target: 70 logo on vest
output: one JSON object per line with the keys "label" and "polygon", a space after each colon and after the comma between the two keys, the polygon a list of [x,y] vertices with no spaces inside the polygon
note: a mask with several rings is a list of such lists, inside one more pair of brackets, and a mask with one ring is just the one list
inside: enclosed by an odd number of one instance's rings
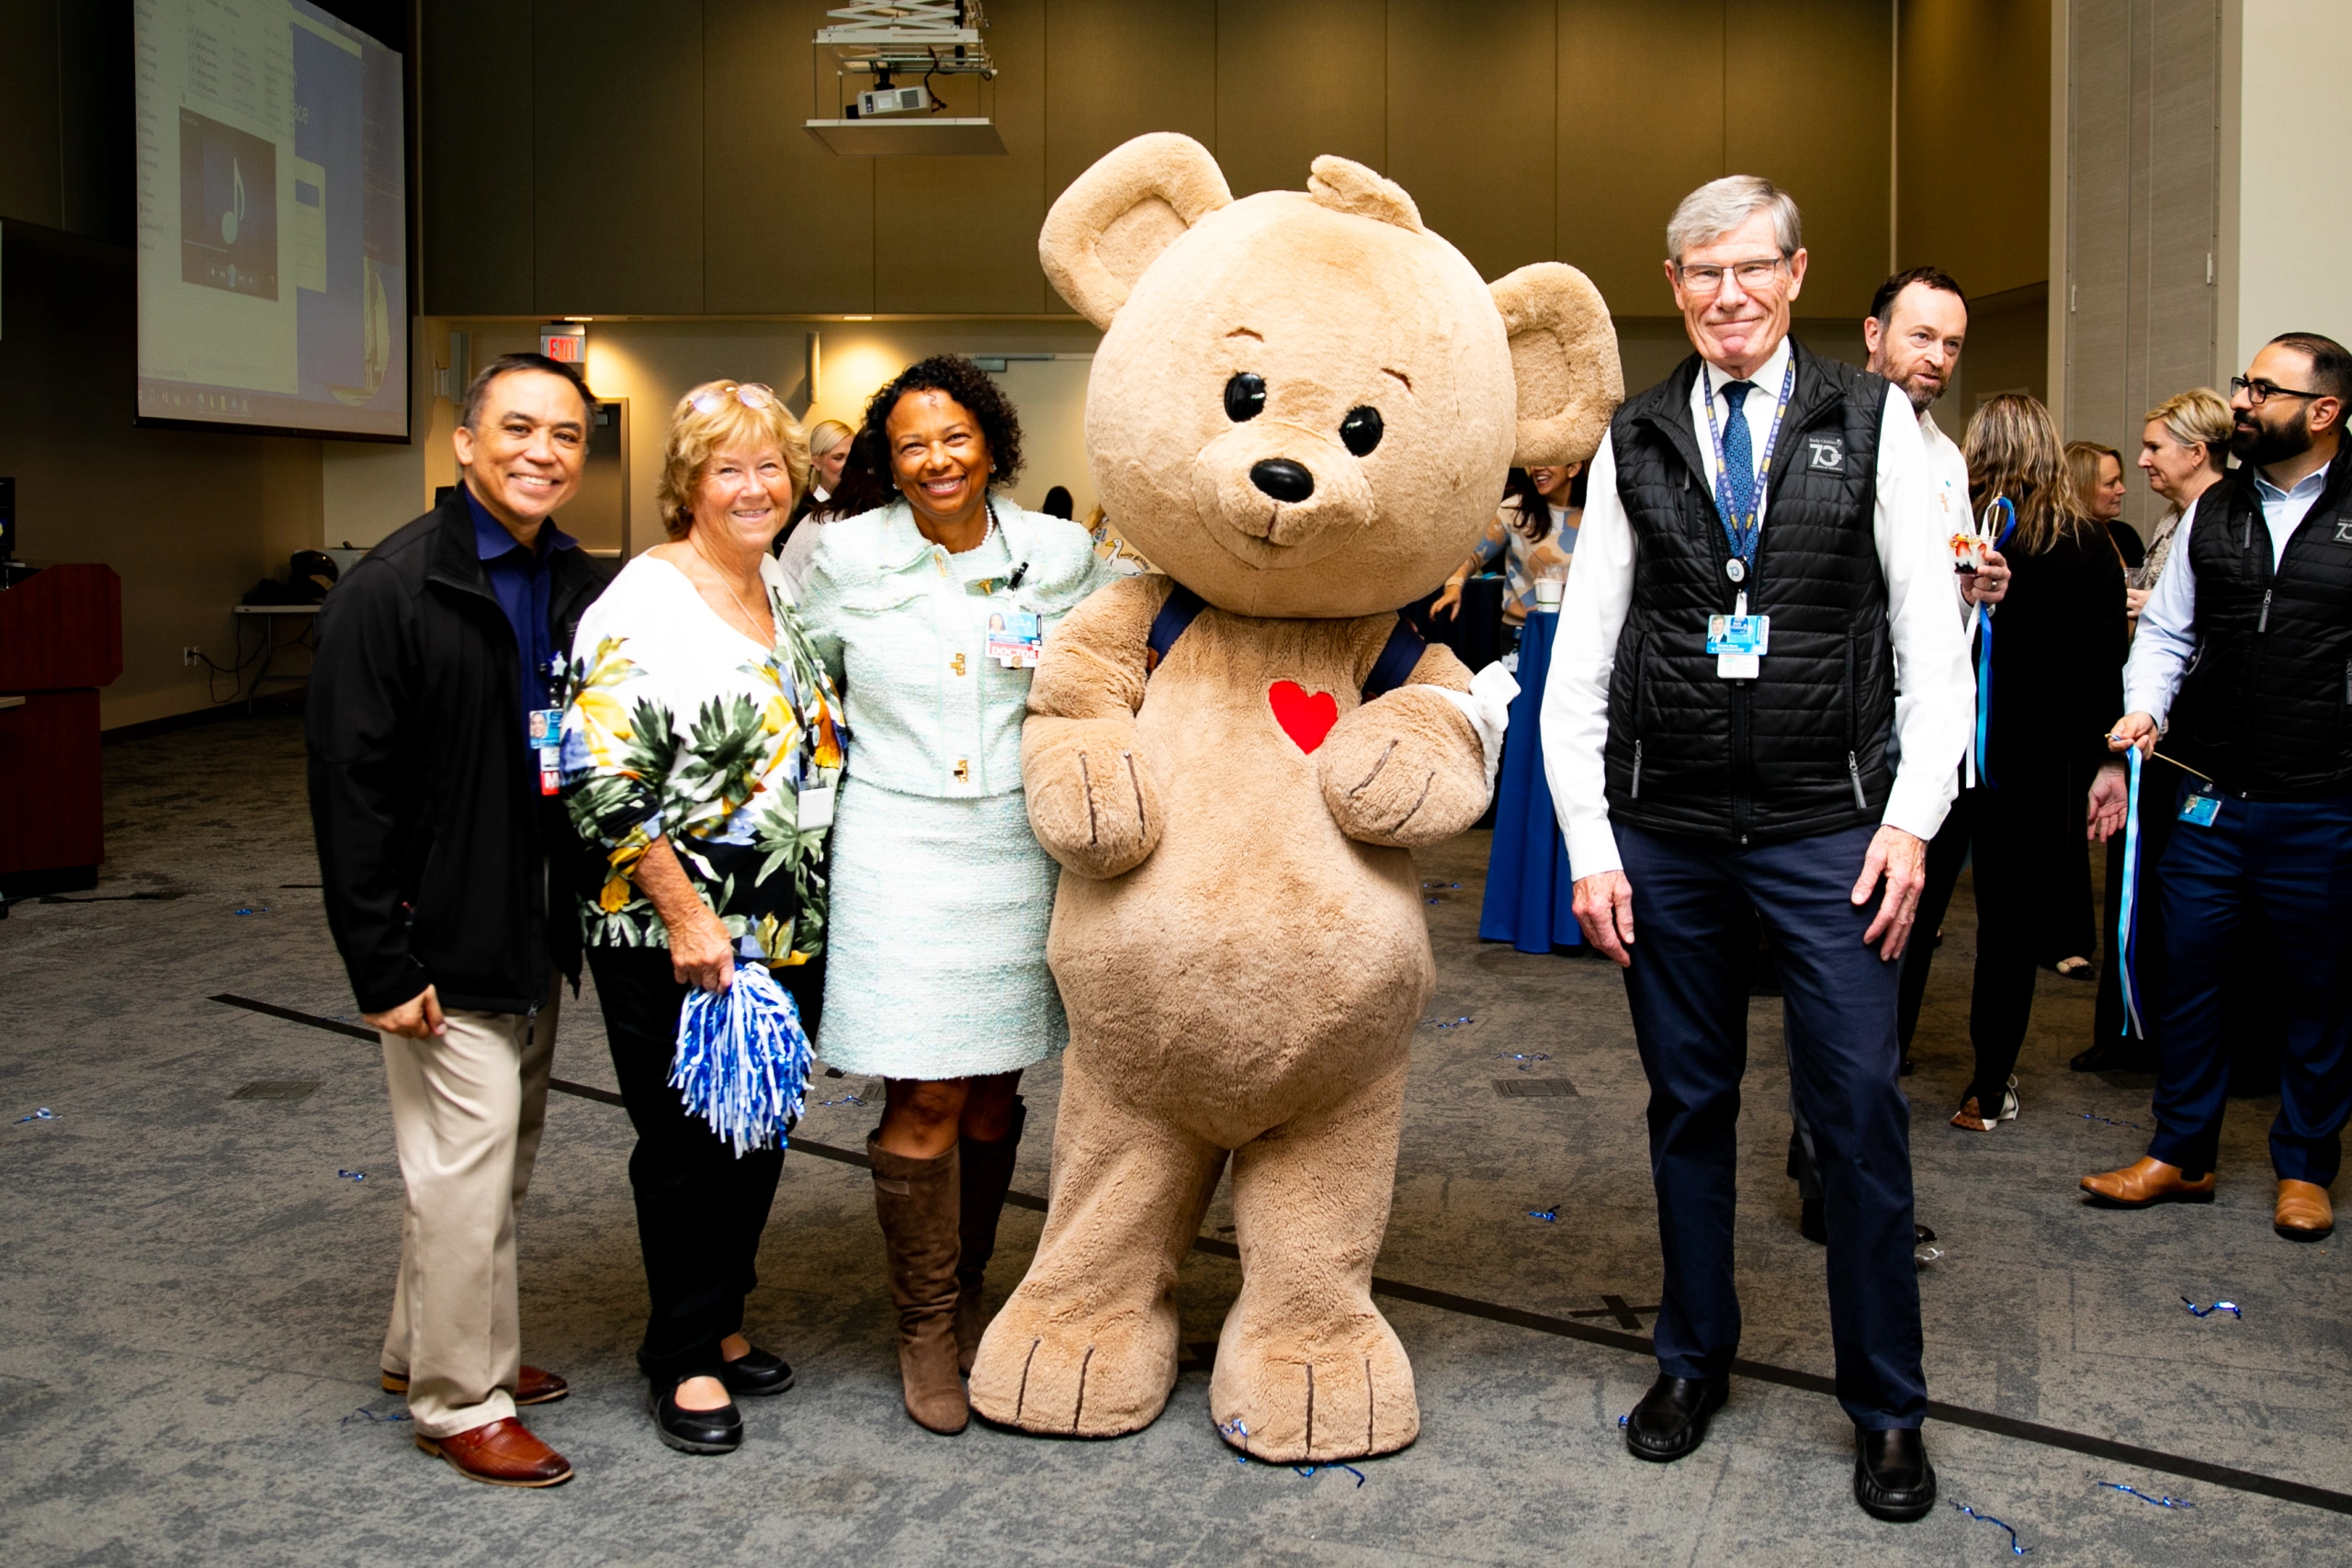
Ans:
{"label": "70 logo on vest", "polygon": [[1841,438],[1835,435],[1813,435],[1806,438],[1809,454],[1809,465],[1812,468],[1825,470],[1841,470],[1844,465],[1845,454]]}

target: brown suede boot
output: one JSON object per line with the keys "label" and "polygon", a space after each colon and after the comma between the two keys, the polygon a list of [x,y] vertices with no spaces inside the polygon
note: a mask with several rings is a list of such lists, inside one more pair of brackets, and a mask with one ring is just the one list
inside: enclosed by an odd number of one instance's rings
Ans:
{"label": "brown suede boot", "polygon": [[877,1130],[867,1140],[878,1216],[888,1249],[890,1290],[899,1315],[899,1358],[905,1406],[910,1417],[928,1429],[946,1436],[961,1432],[968,1423],[969,1407],[958,1367],[954,1328],[957,1290],[958,1225],[958,1155],[955,1147],[928,1161],[892,1155],[879,1148]]}
{"label": "brown suede boot", "polygon": [[1003,1138],[991,1142],[960,1139],[960,1253],[954,1325],[960,1371],[968,1376],[986,1325],[983,1305],[986,1269],[994,1252],[998,1225],[1025,1122],[1025,1101],[1015,1096],[1010,1131]]}

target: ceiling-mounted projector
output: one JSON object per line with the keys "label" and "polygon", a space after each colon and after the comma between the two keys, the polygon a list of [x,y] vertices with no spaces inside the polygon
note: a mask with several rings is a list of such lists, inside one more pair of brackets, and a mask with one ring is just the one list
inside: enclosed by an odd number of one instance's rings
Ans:
{"label": "ceiling-mounted projector", "polygon": [[[989,25],[979,0],[877,0],[828,10],[831,25],[817,31],[813,56],[819,70],[828,54],[834,60],[836,118],[808,119],[805,128],[833,152],[844,155],[1001,155],[1007,152],[991,117],[995,67],[982,38]],[[935,79],[960,99],[967,95],[954,85],[958,78],[969,78],[969,111],[931,87]],[[872,85],[852,92],[850,78],[872,77]],[[827,96],[820,83],[814,96],[820,104]],[[917,85],[901,85],[905,77],[920,78]]]}

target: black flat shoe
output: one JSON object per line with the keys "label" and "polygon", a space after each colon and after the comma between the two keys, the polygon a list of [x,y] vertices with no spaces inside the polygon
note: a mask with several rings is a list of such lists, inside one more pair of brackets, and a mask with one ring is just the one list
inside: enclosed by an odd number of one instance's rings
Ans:
{"label": "black flat shoe", "polygon": [[1920,1519],[1932,1510],[1937,1497],[1937,1477],[1927,1458],[1920,1432],[1916,1428],[1865,1430],[1858,1428],[1854,1491],[1859,1505],[1871,1516],[1885,1522],[1908,1523]]}
{"label": "black flat shoe", "polygon": [[1724,1405],[1727,1397],[1727,1379],[1685,1379],[1661,1374],[1628,1417],[1624,1428],[1626,1447],[1635,1458],[1662,1463],[1679,1459],[1696,1449],[1704,1438],[1711,1415]]}
{"label": "black flat shoe", "polygon": [[664,1444],[680,1452],[699,1455],[725,1454],[737,1450],[743,1437],[740,1410],[731,1403],[713,1410],[688,1410],[675,1404],[675,1382],[666,1388],[649,1384],[646,1405],[654,1419],[658,1436]]}
{"label": "black flat shoe", "polygon": [[730,1393],[737,1395],[760,1396],[780,1394],[795,1386],[795,1375],[792,1368],[782,1358],[753,1346],[743,1357],[723,1363],[719,1376]]}

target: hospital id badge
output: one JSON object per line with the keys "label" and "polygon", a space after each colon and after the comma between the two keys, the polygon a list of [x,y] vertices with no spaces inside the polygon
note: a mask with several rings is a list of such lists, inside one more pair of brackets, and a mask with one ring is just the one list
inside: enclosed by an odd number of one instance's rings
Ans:
{"label": "hospital id badge", "polygon": [[797,825],[801,831],[820,831],[830,828],[833,820],[836,789],[831,784],[802,787],[797,793]]}
{"label": "hospital id badge", "polygon": [[1041,657],[1042,632],[1039,615],[1033,612],[1009,611],[991,613],[986,653],[1006,669],[1036,667]]}
{"label": "hospital id badge", "polygon": [[1737,614],[1710,615],[1705,651],[1716,656],[1720,679],[1756,679],[1760,671],[1760,659],[1769,649],[1769,616]]}
{"label": "hospital id badge", "polygon": [[2221,803],[2219,796],[2199,793],[2191,795],[2184,800],[2179,814],[2179,819],[2200,827],[2211,827],[2217,818]]}
{"label": "hospital id badge", "polygon": [[560,754],[562,739],[561,725],[563,709],[559,708],[530,709],[526,716],[528,743],[535,754],[542,796],[560,795],[561,787]]}

